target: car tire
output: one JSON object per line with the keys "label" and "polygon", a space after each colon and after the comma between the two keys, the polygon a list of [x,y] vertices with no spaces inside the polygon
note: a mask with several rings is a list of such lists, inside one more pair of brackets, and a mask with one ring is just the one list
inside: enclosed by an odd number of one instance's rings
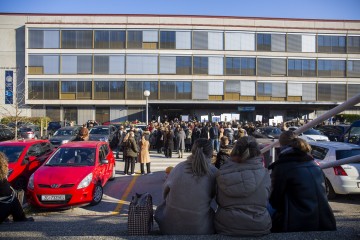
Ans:
{"label": "car tire", "polygon": [[101,202],[103,195],[103,189],[100,183],[98,183],[97,185],[96,183],[93,193],[92,200],[90,204],[91,205],[93,206],[99,204]]}
{"label": "car tire", "polygon": [[326,178],[325,183],[326,193],[329,200],[336,198],[336,194],[329,180],[327,179]]}
{"label": "car tire", "polygon": [[116,173],[115,164],[114,164],[112,172],[112,174],[109,180],[114,180],[115,178]]}

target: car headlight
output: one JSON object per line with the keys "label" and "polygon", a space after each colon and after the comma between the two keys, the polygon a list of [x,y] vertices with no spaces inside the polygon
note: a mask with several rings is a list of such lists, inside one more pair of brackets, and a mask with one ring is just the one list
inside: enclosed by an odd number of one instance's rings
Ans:
{"label": "car headlight", "polygon": [[64,140],[60,143],[64,144],[69,142],[71,140]]}
{"label": "car headlight", "polygon": [[14,169],[9,169],[8,173],[8,177],[12,174],[13,170]]}
{"label": "car headlight", "polygon": [[93,174],[91,173],[87,175],[80,183],[77,188],[77,189],[81,189],[89,186],[92,180]]}
{"label": "car headlight", "polygon": [[34,172],[30,177],[28,183],[28,188],[32,190],[34,189]]}

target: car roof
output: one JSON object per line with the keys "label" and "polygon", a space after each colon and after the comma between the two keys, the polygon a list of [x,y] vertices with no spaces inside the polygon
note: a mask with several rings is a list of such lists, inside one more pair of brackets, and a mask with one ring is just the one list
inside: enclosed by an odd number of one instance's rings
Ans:
{"label": "car roof", "polygon": [[93,128],[108,128],[114,125],[97,125],[92,127]]}
{"label": "car roof", "polygon": [[75,142],[70,142],[62,145],[58,148],[72,147],[83,148],[95,148],[99,145],[101,145],[105,143],[106,142],[98,141],[73,141]]}
{"label": "car roof", "polygon": [[32,145],[38,143],[49,142],[48,140],[36,139],[25,139],[23,140],[12,140],[1,142],[0,141],[0,145],[9,145],[14,146],[18,145],[19,146],[23,146]]}
{"label": "car roof", "polygon": [[65,126],[67,127],[62,127],[57,130],[73,130],[81,127],[79,126]]}
{"label": "car roof", "polygon": [[360,147],[359,145],[349,143],[339,142],[325,142],[319,141],[321,142],[317,142],[313,141],[315,142],[309,142],[310,145],[318,146],[320,147],[333,148],[338,150],[339,149],[352,149],[356,148],[359,149]]}

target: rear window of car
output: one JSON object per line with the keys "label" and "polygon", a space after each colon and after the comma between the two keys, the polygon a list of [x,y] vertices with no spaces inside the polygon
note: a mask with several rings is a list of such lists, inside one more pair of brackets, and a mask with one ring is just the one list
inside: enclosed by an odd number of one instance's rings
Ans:
{"label": "rear window of car", "polygon": [[360,149],[352,149],[348,150],[337,150],[336,153],[336,160],[338,160],[354,156],[360,155]]}
{"label": "rear window of car", "polygon": [[109,128],[93,128],[90,130],[90,134],[105,134],[103,135],[109,134]]}
{"label": "rear window of car", "polygon": [[25,147],[23,146],[0,146],[0,152],[3,152],[6,156],[8,160],[9,163],[12,163],[17,161],[20,155],[23,151]]}
{"label": "rear window of car", "polygon": [[20,128],[20,132],[24,132],[31,131],[33,130],[30,128]]}
{"label": "rear window of car", "polygon": [[326,156],[329,150],[329,149],[317,146],[313,146],[312,144],[311,149],[312,149],[311,151],[311,155],[316,159],[321,160],[325,159]]}

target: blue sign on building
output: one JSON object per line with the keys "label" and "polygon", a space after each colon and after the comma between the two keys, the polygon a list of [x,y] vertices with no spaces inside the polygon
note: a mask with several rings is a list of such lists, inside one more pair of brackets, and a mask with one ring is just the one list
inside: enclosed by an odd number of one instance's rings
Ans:
{"label": "blue sign on building", "polygon": [[247,106],[241,107],[243,106],[238,106],[238,111],[243,112],[250,112],[255,111],[255,107],[253,106]]}
{"label": "blue sign on building", "polygon": [[5,71],[5,104],[13,104],[13,71]]}

